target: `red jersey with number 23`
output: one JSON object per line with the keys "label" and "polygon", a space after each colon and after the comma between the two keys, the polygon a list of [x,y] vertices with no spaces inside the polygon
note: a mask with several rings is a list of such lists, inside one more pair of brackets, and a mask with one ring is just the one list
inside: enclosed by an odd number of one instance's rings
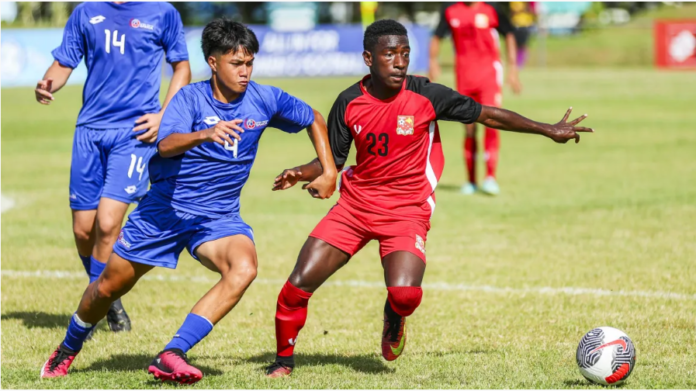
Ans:
{"label": "red jersey with number 23", "polygon": [[480,116],[481,105],[447,87],[434,83],[423,77],[408,75],[399,94],[387,100],[379,100],[368,93],[364,85],[370,75],[341,93],[332,107],[328,120],[329,139],[336,164],[340,165],[346,162],[353,140],[357,150],[356,165],[345,168],[341,175],[339,204],[380,217],[390,217],[400,219],[413,219],[428,222],[435,208],[434,192],[443,170],[444,162],[437,121],[442,120],[472,123]]}

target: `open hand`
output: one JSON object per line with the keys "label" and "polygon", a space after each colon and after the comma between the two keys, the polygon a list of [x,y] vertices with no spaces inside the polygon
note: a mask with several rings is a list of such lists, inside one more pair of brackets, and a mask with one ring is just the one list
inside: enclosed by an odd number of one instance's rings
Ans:
{"label": "open hand", "polygon": [[150,113],[142,116],[138,118],[135,122],[137,126],[132,131],[137,132],[148,129],[145,133],[137,136],[136,139],[142,142],[147,143],[154,143],[157,139],[158,131],[160,124],[162,116],[160,113]]}
{"label": "open hand", "polygon": [[572,107],[570,107],[560,122],[553,125],[549,125],[549,128],[546,130],[545,135],[558,143],[565,143],[574,138],[576,143],[579,143],[580,139],[579,133],[584,132],[594,132],[594,130],[590,128],[580,127],[575,126],[586,118],[587,118],[587,113],[570,122],[566,122],[568,119],[572,111]]}
{"label": "open hand", "polygon": [[287,169],[285,170],[279,175],[275,178],[272,190],[274,191],[281,190],[285,190],[292,187],[296,185],[299,180],[301,179],[302,175],[301,171],[297,168]]}
{"label": "open hand", "polygon": [[207,142],[214,142],[224,146],[226,141],[230,145],[234,145],[233,138],[241,142],[241,136],[239,135],[245,131],[239,125],[244,121],[241,119],[235,119],[231,121],[219,121],[215,126],[204,131],[204,140]]}
{"label": "open hand", "polygon": [[35,97],[38,102],[45,105],[49,105],[54,99],[53,95],[51,94],[52,86],[53,79],[48,79],[40,80],[37,84],[35,91]]}

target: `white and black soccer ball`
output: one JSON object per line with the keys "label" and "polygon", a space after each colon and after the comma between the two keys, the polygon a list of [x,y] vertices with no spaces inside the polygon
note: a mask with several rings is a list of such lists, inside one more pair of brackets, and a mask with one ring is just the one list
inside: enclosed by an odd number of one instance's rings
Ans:
{"label": "white and black soccer ball", "polygon": [[636,362],[636,350],[631,340],[623,331],[610,327],[600,327],[592,330],[583,336],[577,348],[576,358],[581,374],[591,382],[604,385],[618,385],[627,379],[633,370]]}

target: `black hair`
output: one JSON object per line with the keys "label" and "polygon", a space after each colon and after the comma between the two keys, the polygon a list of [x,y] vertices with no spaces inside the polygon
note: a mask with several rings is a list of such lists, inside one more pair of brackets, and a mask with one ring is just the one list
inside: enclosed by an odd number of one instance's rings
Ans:
{"label": "black hair", "polygon": [[218,18],[207,24],[202,33],[202,50],[206,60],[209,56],[217,53],[224,54],[229,52],[236,53],[240,47],[249,54],[256,54],[259,50],[259,44],[256,36],[252,30],[240,23],[227,18]]}
{"label": "black hair", "polygon": [[407,36],[407,30],[402,24],[394,20],[388,19],[384,19],[375,22],[368,26],[364,34],[364,38],[363,42],[364,50],[371,52],[374,48],[381,36],[397,35],[398,36]]}

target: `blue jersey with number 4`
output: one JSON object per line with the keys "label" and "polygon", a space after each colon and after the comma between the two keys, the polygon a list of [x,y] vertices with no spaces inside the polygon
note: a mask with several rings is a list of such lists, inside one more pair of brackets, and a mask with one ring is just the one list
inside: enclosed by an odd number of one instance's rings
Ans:
{"label": "blue jersey with number 4", "polygon": [[76,125],[99,129],[134,127],[137,118],[147,113],[155,113],[160,111],[159,94],[164,52],[168,63],[189,60],[180,14],[171,4],[160,2],[129,2],[121,4],[110,2],[85,2],[76,7],[66,24],[61,45],[51,53],[62,66],[76,68],[84,57],[88,72],[88,76],[83,91],[83,104]]}
{"label": "blue jersey with number 4", "polygon": [[203,81],[183,87],[174,97],[166,108],[159,130],[157,143],[173,133],[190,133],[214,127],[217,122],[241,119],[244,131],[241,135],[241,141],[223,145],[212,142],[203,143],[181,155],[171,158],[163,158],[158,154],[150,160],[150,178],[152,185],[148,195],[183,212],[205,216],[221,216],[238,213],[241,189],[246,182],[256,156],[260,137],[267,127],[273,127],[289,133],[296,133],[314,123],[313,109],[302,101],[275,87],[260,85],[251,80],[246,91],[233,102],[223,103],[213,97],[210,81]]}

